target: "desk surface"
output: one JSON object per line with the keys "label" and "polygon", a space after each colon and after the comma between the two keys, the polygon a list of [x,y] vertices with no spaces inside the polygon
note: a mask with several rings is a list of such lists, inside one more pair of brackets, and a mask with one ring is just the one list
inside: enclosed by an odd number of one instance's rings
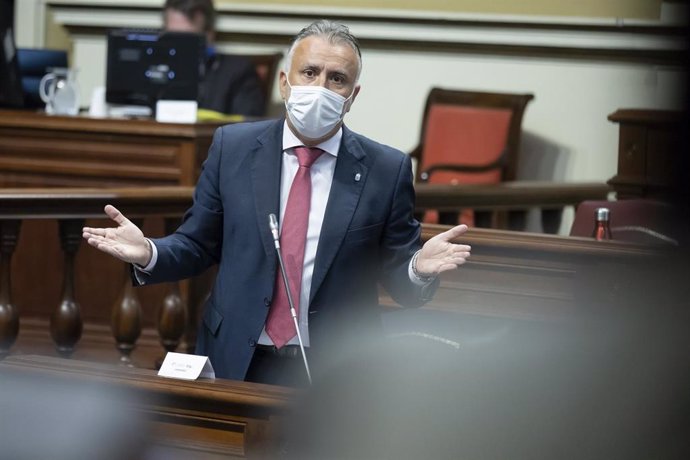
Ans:
{"label": "desk surface", "polygon": [[0,127],[7,127],[48,130],[96,133],[125,134],[140,134],[148,136],[171,136],[187,138],[196,138],[202,136],[210,136],[217,127],[228,123],[224,122],[184,123],[159,123],[152,119],[95,118],[86,115],[72,116],[60,116],[48,115],[43,112],[39,112],[23,110],[12,110],[0,109]]}
{"label": "desk surface", "polygon": [[127,388],[152,391],[170,396],[180,396],[211,400],[220,403],[243,404],[260,407],[287,408],[289,400],[294,394],[294,390],[277,386],[222,379],[202,379],[195,381],[189,381],[159,377],[154,370],[144,369],[46,356],[30,355],[11,356],[0,362],[0,370],[13,370],[32,375],[50,377],[68,377],[87,382],[106,382]]}

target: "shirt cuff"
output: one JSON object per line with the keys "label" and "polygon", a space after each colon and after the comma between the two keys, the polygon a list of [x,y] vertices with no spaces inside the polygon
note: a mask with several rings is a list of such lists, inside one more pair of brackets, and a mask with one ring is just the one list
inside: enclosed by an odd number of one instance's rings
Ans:
{"label": "shirt cuff", "polygon": [[424,286],[428,285],[434,281],[436,277],[435,276],[427,277],[421,277],[415,272],[414,265],[421,250],[418,250],[412,257],[408,266],[408,275],[412,283],[418,286]]}
{"label": "shirt cuff", "polygon": [[151,272],[157,263],[158,253],[156,246],[151,240],[147,238],[147,242],[148,242],[152,252],[150,262],[144,267],[139,266],[141,265],[135,264],[131,264],[134,268],[134,275],[137,281],[141,285],[145,283],[139,276],[140,273],[147,274]]}

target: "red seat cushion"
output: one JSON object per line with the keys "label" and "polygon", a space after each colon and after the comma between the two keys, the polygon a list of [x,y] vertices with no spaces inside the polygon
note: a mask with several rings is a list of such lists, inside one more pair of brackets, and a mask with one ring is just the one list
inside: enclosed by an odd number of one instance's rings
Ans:
{"label": "red seat cushion", "polygon": [[[506,147],[511,116],[511,111],[506,109],[481,108],[439,104],[430,108],[427,120],[422,157],[422,170],[436,164],[448,164],[481,165],[490,163],[498,159]],[[501,181],[501,170],[479,173],[436,172],[430,178],[429,183],[496,183]]]}
{"label": "red seat cushion", "polygon": [[[421,170],[423,171],[436,164],[486,165],[497,160],[506,147],[511,116],[511,111],[506,109],[481,108],[442,104],[436,104],[429,109],[423,146]],[[501,181],[501,169],[477,173],[435,172],[429,177],[428,183],[455,184],[468,184],[497,183]],[[470,226],[474,224],[473,213],[470,209],[461,213],[459,221]],[[425,214],[424,221],[430,223],[438,222],[437,212],[430,211]]]}

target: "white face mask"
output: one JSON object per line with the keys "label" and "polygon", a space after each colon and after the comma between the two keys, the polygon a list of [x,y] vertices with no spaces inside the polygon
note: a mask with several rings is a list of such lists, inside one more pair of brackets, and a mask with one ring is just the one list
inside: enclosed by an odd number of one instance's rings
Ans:
{"label": "white face mask", "polygon": [[291,86],[288,80],[287,84],[290,88],[290,95],[285,104],[288,116],[294,128],[303,136],[309,139],[319,139],[333,130],[342,120],[345,114],[345,105],[355,91],[347,98],[321,86]]}

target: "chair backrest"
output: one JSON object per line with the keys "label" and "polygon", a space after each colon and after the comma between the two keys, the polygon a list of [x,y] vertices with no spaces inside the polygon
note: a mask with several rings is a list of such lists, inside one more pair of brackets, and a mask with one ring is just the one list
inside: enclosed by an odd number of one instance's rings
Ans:
{"label": "chair backrest", "polygon": [[244,57],[254,64],[260,81],[261,88],[265,97],[267,109],[270,106],[277,73],[279,64],[283,56],[283,52],[278,52],[272,54],[244,55]]}
{"label": "chair backrest", "polygon": [[433,88],[427,98],[421,130],[421,142],[412,154],[418,158],[417,179],[437,183],[492,183],[516,179],[522,120],[526,105],[535,97],[531,94],[517,94],[478,92]]}
{"label": "chair backrest", "polygon": [[595,224],[595,213],[597,208],[605,207],[610,210],[609,224],[611,229],[611,238],[615,240],[649,244],[680,244],[683,240],[687,240],[688,233],[687,224],[680,209],[669,203],[647,199],[625,199],[627,200],[609,201],[587,200],[578,205],[570,234],[572,236],[591,237]]}

